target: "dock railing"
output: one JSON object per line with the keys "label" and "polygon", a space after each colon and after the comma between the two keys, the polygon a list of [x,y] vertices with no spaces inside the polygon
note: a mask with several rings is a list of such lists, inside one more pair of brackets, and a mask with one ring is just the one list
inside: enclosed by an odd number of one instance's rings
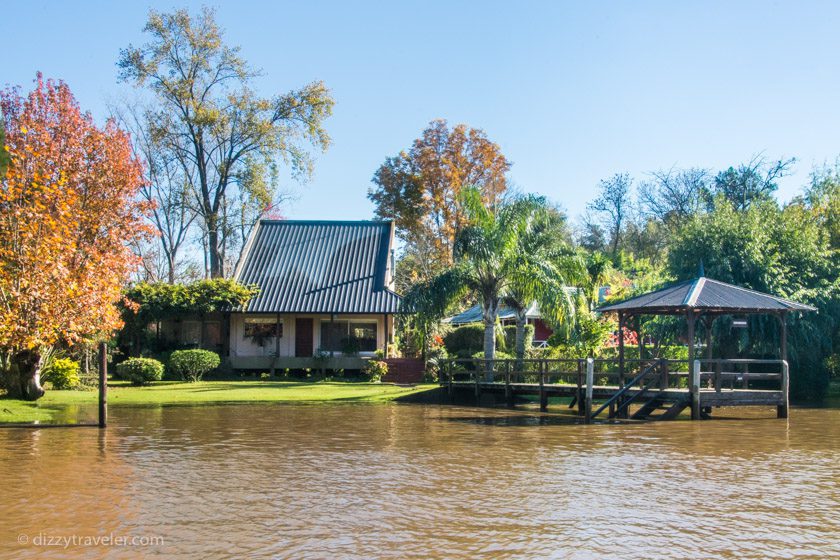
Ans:
{"label": "dock railing", "polygon": [[549,358],[485,360],[481,358],[447,359],[441,362],[440,383],[448,387],[451,394],[455,386],[473,385],[476,396],[481,393],[482,387],[503,386],[506,398],[511,404],[517,388],[538,389],[541,409],[546,410],[549,389],[561,386],[568,388],[573,395],[570,408],[577,404],[580,415],[586,415],[586,407],[591,405],[591,397],[587,403],[586,395],[594,388],[601,388],[600,394],[609,389],[610,395],[591,417],[609,408],[611,417],[626,417],[629,405],[651,393],[673,389],[687,391],[691,401],[693,417],[699,418],[701,413],[701,394],[710,391],[718,393],[741,391],[780,391],[784,402],[779,406],[779,417],[786,417],[787,410],[789,379],[787,363],[781,360],[757,359],[697,359],[692,365],[686,360],[657,358],[644,360],[625,359],[622,364],[620,358],[556,359]]}

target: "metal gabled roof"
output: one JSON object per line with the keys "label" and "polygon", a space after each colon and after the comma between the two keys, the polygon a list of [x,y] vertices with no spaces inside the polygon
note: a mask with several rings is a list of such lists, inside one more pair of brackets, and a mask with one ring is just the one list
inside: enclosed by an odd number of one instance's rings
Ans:
{"label": "metal gabled roof", "polygon": [[[444,319],[443,322],[455,325],[460,325],[481,322],[483,322],[483,311],[480,305],[476,305],[454,316]],[[515,319],[515,311],[507,306],[500,306],[497,313],[498,320],[510,320]],[[541,318],[539,307],[536,302],[532,302],[526,311],[526,318],[531,319],[536,319]]]}
{"label": "metal gabled roof", "polygon": [[401,297],[386,286],[393,236],[393,222],[353,221],[317,221],[261,220],[244,250],[234,277],[240,283],[257,285],[261,291],[241,311],[257,313],[397,313]]}
{"label": "metal gabled roof", "polygon": [[691,310],[723,313],[765,313],[792,311],[816,311],[815,307],[704,277],[699,277],[617,303],[599,307],[598,312],[638,312],[656,314],[675,314]]}

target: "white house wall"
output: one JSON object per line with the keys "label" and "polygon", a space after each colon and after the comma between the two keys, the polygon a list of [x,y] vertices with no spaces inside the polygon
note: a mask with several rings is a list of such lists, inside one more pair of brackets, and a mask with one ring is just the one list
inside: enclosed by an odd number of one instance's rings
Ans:
{"label": "white house wall", "polygon": [[[231,314],[230,323],[230,352],[232,357],[273,357],[277,348],[276,342],[273,338],[266,341],[265,345],[261,347],[250,339],[244,336],[244,326],[245,318],[252,317],[275,317],[267,314]],[[317,352],[320,345],[321,335],[321,322],[330,320],[330,315],[304,314],[280,314],[280,318],[283,324],[283,334],[279,342],[279,357],[295,357],[295,323],[297,318],[312,318],[314,327],[313,340],[313,351]],[[384,349],[386,341],[385,324],[383,315],[335,315],[334,320],[363,321],[377,323],[377,348]],[[360,352],[359,356],[373,356],[375,352]],[[389,328],[393,322],[393,318],[389,316]],[[341,352],[334,352],[334,356],[341,356]]]}

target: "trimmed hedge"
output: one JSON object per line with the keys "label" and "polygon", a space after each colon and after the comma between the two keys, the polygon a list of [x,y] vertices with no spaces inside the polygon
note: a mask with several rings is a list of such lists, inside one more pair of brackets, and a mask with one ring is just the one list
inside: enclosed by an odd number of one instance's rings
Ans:
{"label": "trimmed hedge", "polygon": [[179,376],[185,380],[193,382],[200,381],[205,374],[217,368],[221,363],[219,355],[211,351],[196,349],[189,350],[179,350],[172,353],[170,357],[169,365],[170,371]]}
{"label": "trimmed hedge", "polygon": [[[444,336],[443,342],[449,356],[455,358],[469,358],[478,352],[483,352],[484,344],[484,325],[481,323],[472,323],[455,328]],[[496,348],[503,348],[504,341],[498,332],[496,338]]]}
{"label": "trimmed hedge", "polygon": [[157,360],[149,358],[130,358],[116,365],[116,369],[118,376],[131,382],[135,385],[146,385],[152,382],[161,380],[164,372],[164,365]]}

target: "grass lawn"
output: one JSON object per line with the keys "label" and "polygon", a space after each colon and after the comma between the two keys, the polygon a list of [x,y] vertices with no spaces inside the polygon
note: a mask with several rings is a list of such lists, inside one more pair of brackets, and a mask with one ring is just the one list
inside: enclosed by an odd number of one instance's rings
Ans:
{"label": "grass lawn", "polygon": [[[421,385],[409,387],[375,383],[305,382],[247,381],[206,381],[195,383],[172,381],[157,382],[149,386],[135,387],[123,381],[110,381],[108,392],[109,407],[153,405],[157,406],[178,405],[196,405],[217,403],[294,402],[385,402],[436,388],[438,385]],[[68,391],[48,390],[45,396],[34,403],[4,398],[0,398],[0,423],[21,422],[49,422],[66,406],[85,404],[95,405],[98,400],[98,391]]]}

